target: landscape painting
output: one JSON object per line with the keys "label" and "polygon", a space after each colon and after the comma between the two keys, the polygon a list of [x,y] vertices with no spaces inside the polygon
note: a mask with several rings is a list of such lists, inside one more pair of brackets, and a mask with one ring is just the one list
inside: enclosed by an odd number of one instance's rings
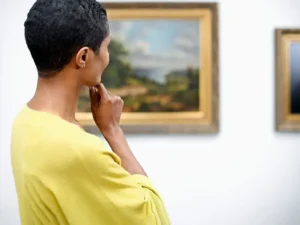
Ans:
{"label": "landscape painting", "polygon": [[[115,20],[110,22],[110,27],[112,40],[109,46],[110,62],[102,77],[103,84],[114,94],[122,97],[124,101],[124,112],[174,112],[199,111],[200,108],[199,79],[201,71],[200,66],[200,22],[197,20],[173,20],[163,19],[151,20],[135,20],[131,19],[129,20]],[[90,112],[90,107],[89,94],[87,88],[81,94],[79,102],[79,111],[84,112]]]}
{"label": "landscape painting", "polygon": [[276,35],[277,33],[277,51],[276,55],[277,77],[276,86],[277,84],[276,97],[277,106],[276,113],[276,129],[279,131],[300,131],[300,63],[300,29],[278,29]]}
{"label": "landscape painting", "polygon": [[[216,21],[217,15],[217,5],[213,3],[193,3],[188,4],[158,3],[105,3],[108,15],[111,39],[109,49],[110,63],[102,75],[102,82],[108,90],[124,100],[124,105],[121,123],[126,133],[216,133],[218,129],[218,88],[217,25]],[[85,86],[80,93],[77,117],[78,121],[89,130],[95,130],[90,109],[89,89]]]}
{"label": "landscape painting", "polygon": [[291,75],[290,84],[291,88],[290,95],[290,102],[291,102],[290,106],[290,110],[291,114],[300,114],[300,40],[298,41],[294,41],[290,43],[290,77]]}

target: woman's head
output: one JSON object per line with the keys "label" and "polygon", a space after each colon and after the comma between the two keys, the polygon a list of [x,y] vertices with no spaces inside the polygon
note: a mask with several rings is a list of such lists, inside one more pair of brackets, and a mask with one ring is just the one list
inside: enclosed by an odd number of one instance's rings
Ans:
{"label": "woman's head", "polygon": [[102,73],[108,64],[109,61],[108,46],[110,39],[109,32],[109,28],[106,11],[101,4],[94,0],[37,0],[30,10],[25,23],[25,37],[27,45],[37,68],[40,77],[45,78],[54,76],[66,68],[70,68],[79,73],[75,74],[82,84],[91,86],[100,82]]}

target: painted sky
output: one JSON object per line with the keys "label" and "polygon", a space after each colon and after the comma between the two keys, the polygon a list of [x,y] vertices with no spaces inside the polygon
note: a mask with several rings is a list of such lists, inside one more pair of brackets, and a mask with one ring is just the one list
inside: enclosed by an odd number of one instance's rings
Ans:
{"label": "painted sky", "polygon": [[131,19],[127,20],[116,20],[110,21],[110,27],[112,38],[121,41],[130,52],[129,59],[134,69],[143,69],[150,70],[154,73],[151,76],[158,81],[164,79],[163,75],[173,70],[182,70],[187,68],[187,66],[200,67],[199,62],[200,53],[199,52],[199,41],[200,29],[198,20],[149,20],[136,20]]}

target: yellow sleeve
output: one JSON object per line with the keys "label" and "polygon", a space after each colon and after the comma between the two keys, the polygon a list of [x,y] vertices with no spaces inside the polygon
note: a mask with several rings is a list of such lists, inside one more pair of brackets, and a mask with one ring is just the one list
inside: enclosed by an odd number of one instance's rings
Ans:
{"label": "yellow sleeve", "polygon": [[163,202],[148,177],[140,175],[131,175],[120,166],[120,160],[114,153],[96,148],[82,149],[78,152],[78,160],[73,160],[71,168],[65,173],[61,173],[61,182],[65,183],[63,189],[58,197],[63,211],[67,218],[72,218],[72,222],[69,221],[71,225],[95,225],[99,224],[106,225],[169,225],[170,223]]}

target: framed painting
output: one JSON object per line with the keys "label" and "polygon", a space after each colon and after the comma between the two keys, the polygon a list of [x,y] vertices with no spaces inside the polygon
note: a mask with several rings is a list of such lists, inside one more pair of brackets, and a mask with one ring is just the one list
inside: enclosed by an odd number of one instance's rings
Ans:
{"label": "framed painting", "polygon": [[[144,133],[217,133],[219,129],[218,104],[219,99],[218,94],[218,8],[216,3],[104,3],[108,16],[112,40],[109,47],[110,57],[110,63],[102,75],[102,82],[110,91],[124,100],[124,108],[121,120],[121,125],[125,133],[139,134]],[[90,108],[88,89],[84,88],[81,93],[78,105],[77,118],[87,131],[93,133],[98,131],[93,121]]]}
{"label": "framed painting", "polygon": [[277,29],[276,32],[276,100],[276,130],[281,131],[300,131],[300,29]]}

